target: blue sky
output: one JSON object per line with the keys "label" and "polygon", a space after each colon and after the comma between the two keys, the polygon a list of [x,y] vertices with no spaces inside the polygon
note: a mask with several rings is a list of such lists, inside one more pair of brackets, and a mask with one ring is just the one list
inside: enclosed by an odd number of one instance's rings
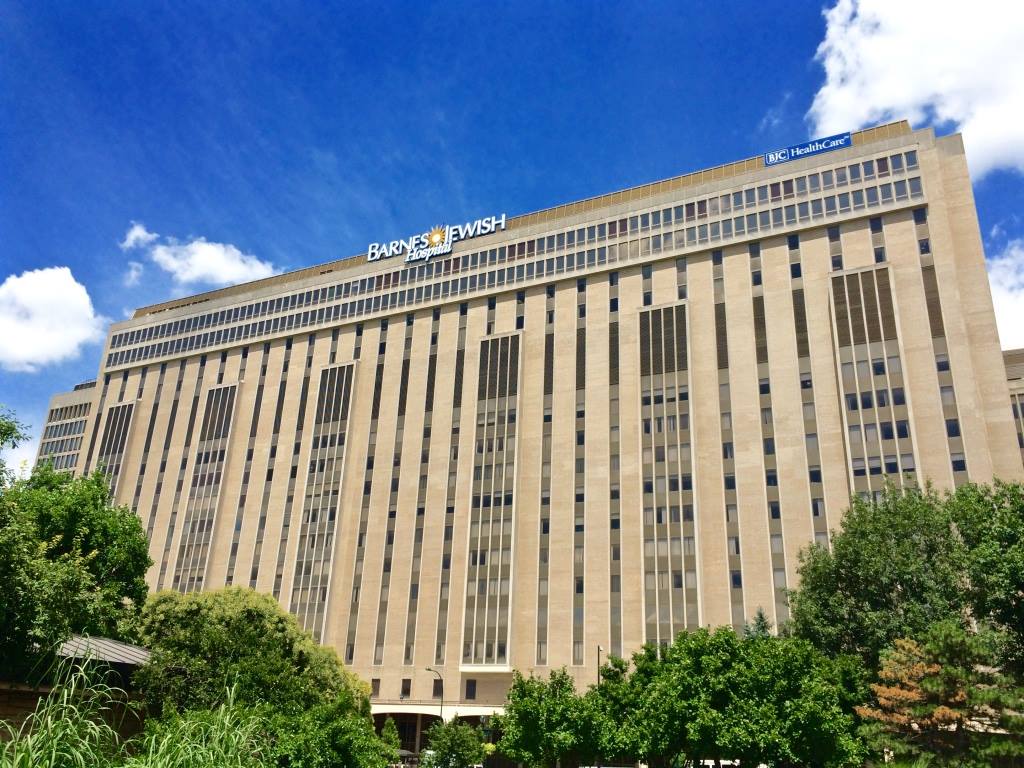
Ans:
{"label": "blue sky", "polygon": [[[38,431],[50,394],[95,376],[106,324],[138,306],[256,276],[356,254],[372,241],[394,238],[432,225],[502,212],[521,213],[757,154],[813,135],[901,117],[965,134],[1003,328],[1024,324],[1024,102],[1019,45],[1024,26],[1017,11],[974,3],[976,22],[952,17],[930,3],[895,11],[879,0],[829,2],[671,3],[225,3],[85,3],[6,0],[0,6],[0,401]],[[1024,346],[1024,338],[1003,330],[1004,346]],[[959,57],[935,42],[956,35]]]}

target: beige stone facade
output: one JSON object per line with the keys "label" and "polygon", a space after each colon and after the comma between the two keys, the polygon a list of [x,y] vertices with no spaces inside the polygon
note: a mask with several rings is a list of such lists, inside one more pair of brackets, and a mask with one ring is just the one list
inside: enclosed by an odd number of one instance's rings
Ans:
{"label": "beige stone facade", "polygon": [[407,265],[401,256],[370,261],[363,256],[150,307],[111,327],[96,387],[70,394],[89,404],[69,465],[79,472],[105,467],[118,500],[136,508],[151,538],[151,588],[190,590],[245,584],[273,595],[374,687],[375,711],[436,713],[441,700],[433,669],[444,679],[445,714],[483,714],[501,705],[513,669],[540,673],[566,665],[582,685],[593,682],[599,654],[628,655],[646,641],[667,642],[682,629],[743,622],[761,608],[774,623],[786,620],[785,589],[795,586],[798,552],[814,540],[826,544],[852,494],[876,494],[886,480],[951,487],[968,480],[1021,479],[1019,381],[1015,431],[962,141],[898,123],[855,133],[850,147],[766,168],[760,157],[508,220],[505,229],[456,242],[452,253]]}
{"label": "beige stone facade", "polygon": [[1024,349],[1004,351],[1004,359],[1010,391],[1011,409],[1022,459],[1024,462]]}

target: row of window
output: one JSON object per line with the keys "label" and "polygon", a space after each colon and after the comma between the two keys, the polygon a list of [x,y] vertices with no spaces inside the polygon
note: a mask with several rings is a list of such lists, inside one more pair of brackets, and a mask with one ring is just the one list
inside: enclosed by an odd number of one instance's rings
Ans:
{"label": "row of window", "polygon": [[[369,276],[348,282],[197,316],[117,334],[111,339],[111,349],[225,324],[318,304],[390,287],[418,282],[423,271],[422,279],[474,270],[481,266],[502,263],[512,258],[529,257],[544,253],[549,249],[526,248],[522,254],[517,253],[525,243],[514,246],[502,247],[383,275]],[[754,213],[656,235],[640,241],[648,251],[640,254],[657,253],[670,248],[701,244],[716,240],[809,220],[824,215],[832,215],[922,194],[920,177],[874,186]],[[574,239],[564,247],[573,247],[584,242]],[[631,234],[643,228],[630,226],[627,233]],[[659,222],[673,216],[658,215]],[[615,228],[619,237],[627,234]],[[528,244],[545,242],[543,238]]]}
{"label": "row of window", "polygon": [[[279,317],[108,354],[107,367],[114,367],[162,356],[179,354],[222,344],[242,341],[254,337],[348,319],[359,316],[476,291],[621,261],[639,258],[671,248],[685,247],[678,241],[665,247],[665,240],[646,239],[579,252],[433,284]],[[797,210],[790,205],[784,210],[762,211],[758,220],[751,213],[744,224],[742,217],[737,222],[719,230],[716,223],[710,231],[710,240],[753,232],[797,223]],[[685,246],[708,243],[709,233],[700,229],[694,233],[686,231]],[[801,277],[801,265],[797,262],[790,266],[793,278]],[[826,214],[835,214],[834,205],[826,205]],[[820,206],[812,206],[815,218],[821,215]],[[800,221],[806,220],[810,216],[801,208]],[[320,290],[333,296],[334,286]],[[914,196],[922,194],[918,180]],[[892,198],[890,189],[887,200],[883,194],[882,202],[889,202]],[[650,295],[644,295],[645,306],[650,304]],[[872,203],[869,196],[869,205],[879,205],[877,197]],[[850,209],[840,205],[839,213]],[[280,299],[262,303],[275,304]]]}

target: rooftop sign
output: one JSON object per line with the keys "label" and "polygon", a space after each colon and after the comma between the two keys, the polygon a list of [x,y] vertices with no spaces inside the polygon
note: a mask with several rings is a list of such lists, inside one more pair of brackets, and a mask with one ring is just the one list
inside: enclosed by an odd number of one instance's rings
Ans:
{"label": "rooftop sign", "polygon": [[765,167],[770,166],[825,152],[846,148],[852,145],[851,132],[846,132],[828,137],[813,140],[800,144],[766,153],[763,157]]}
{"label": "rooftop sign", "polygon": [[398,240],[385,243],[373,243],[368,246],[367,260],[372,261],[397,256],[405,253],[405,262],[425,261],[434,256],[450,253],[455,242],[504,230],[506,226],[506,214],[481,219],[461,225],[451,225],[437,226],[426,232],[412,236],[404,240]]}

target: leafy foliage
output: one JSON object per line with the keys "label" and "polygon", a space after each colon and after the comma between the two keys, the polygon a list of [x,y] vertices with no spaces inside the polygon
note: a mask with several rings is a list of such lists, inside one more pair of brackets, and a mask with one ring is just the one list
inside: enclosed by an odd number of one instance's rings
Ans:
{"label": "leafy foliage", "polygon": [[380,733],[380,738],[388,747],[397,752],[401,745],[400,737],[397,725],[392,717],[388,716],[385,720]]}
{"label": "leafy foliage", "polygon": [[272,750],[275,764],[283,768],[333,768],[337,766],[358,766],[362,768],[383,768],[397,761],[397,748],[376,735],[372,720],[368,714],[356,710],[347,696],[340,696],[331,702],[320,704],[298,715],[272,714],[270,727],[274,744]]}
{"label": "leafy foliage", "polygon": [[966,485],[957,489],[947,502],[970,553],[968,568],[970,601],[974,615],[1000,628],[1008,637],[1006,660],[1019,672],[1024,670],[1024,485],[997,482],[994,486]]}
{"label": "leafy foliage", "polygon": [[888,750],[901,757],[931,757],[945,764],[968,766],[990,766],[998,759],[1024,756],[1024,690],[1016,682],[993,667],[994,653],[987,637],[970,633],[953,620],[930,626],[922,642],[900,638],[883,655],[878,683],[871,686],[873,702],[856,709],[867,723],[864,729],[870,741],[879,751]]}
{"label": "leafy foliage", "polygon": [[966,587],[963,575],[969,563],[969,548],[956,533],[953,511],[935,491],[902,490],[889,487],[878,504],[855,499],[832,542],[831,550],[815,544],[801,554],[799,589],[791,593],[792,631],[827,655],[850,654],[860,656],[869,668],[876,668],[881,651],[900,637],[920,635],[934,622],[961,616],[966,603]]}
{"label": "leafy foliage", "polygon": [[447,722],[438,720],[426,732],[427,743],[431,752],[422,763],[426,768],[468,768],[483,762],[485,755],[483,739],[479,728],[455,721]]}
{"label": "leafy foliage", "polygon": [[135,681],[144,693],[150,713],[214,708],[224,701],[225,687],[235,685],[238,702],[251,705],[266,704],[285,715],[298,715],[319,705],[340,702],[347,710],[369,717],[368,688],[343,667],[334,650],[318,645],[271,596],[235,587],[212,591],[186,594],[167,591],[153,595],[143,609],[140,627],[141,638],[152,654],[149,662],[136,673]]}
{"label": "leafy foliage", "polygon": [[146,594],[145,573],[151,563],[145,535],[138,517],[128,508],[111,506],[108,484],[101,472],[77,479],[43,464],[28,479],[17,480],[0,490],[0,582],[5,586],[0,592],[0,679],[23,678],[73,632],[130,640]]}
{"label": "leafy foliage", "polygon": [[680,634],[672,645],[664,648],[646,647],[633,656],[632,664],[614,657],[601,669],[601,682],[579,697],[565,672],[554,672],[548,681],[516,677],[500,724],[504,733],[498,749],[508,758],[536,766],[569,765],[609,758],[619,762],[644,762],[651,766],[696,765],[705,760],[738,760],[740,765],[809,765],[835,767],[861,765],[864,753],[850,708],[860,692],[848,685],[859,676],[850,674],[848,658],[839,664],[824,657],[804,640],[772,636],[765,621],[740,637],[730,628]]}
{"label": "leafy foliage", "polygon": [[592,722],[584,699],[576,693],[573,680],[564,669],[552,671],[547,680],[532,676],[527,678],[516,672],[508,694],[504,714],[497,719],[502,736],[497,749],[510,759],[530,765],[551,768],[557,764],[571,766],[590,762],[596,741],[591,732]]}
{"label": "leafy foliage", "polygon": [[839,676],[829,662],[804,641],[754,633],[741,638],[729,628],[713,631],[704,630],[683,634],[663,652],[660,668],[640,702],[639,713],[642,755],[663,757],[671,763],[681,760],[739,759],[743,765],[815,764],[825,766],[858,765],[861,758],[860,746],[853,732],[853,720],[842,708],[843,694]]}

